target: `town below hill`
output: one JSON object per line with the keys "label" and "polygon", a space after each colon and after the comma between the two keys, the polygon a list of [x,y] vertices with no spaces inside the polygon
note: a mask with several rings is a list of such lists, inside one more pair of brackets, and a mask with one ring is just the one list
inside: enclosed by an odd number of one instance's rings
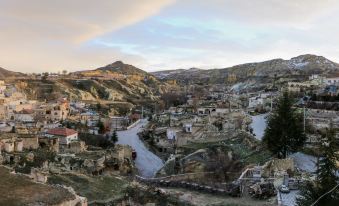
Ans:
{"label": "town below hill", "polygon": [[[58,73],[24,74],[0,68],[0,118],[0,186],[0,205],[68,205],[72,206],[101,205],[298,205],[310,205],[316,201],[332,204],[338,201],[338,189],[339,147],[339,65],[323,57],[307,54],[287,60],[276,59],[263,62],[243,64],[227,68],[202,70],[197,68],[155,72],[149,73],[133,66],[119,61],[100,68],[69,73],[65,71]],[[323,198],[327,192],[332,194]]]}

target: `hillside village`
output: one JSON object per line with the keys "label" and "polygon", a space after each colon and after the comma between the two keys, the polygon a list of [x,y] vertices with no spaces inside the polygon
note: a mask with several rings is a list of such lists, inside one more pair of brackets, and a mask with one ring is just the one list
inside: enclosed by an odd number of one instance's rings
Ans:
{"label": "hillside village", "polygon": [[[30,189],[13,205],[222,205],[295,205],[303,183],[317,179],[317,170],[320,154],[318,150],[324,134],[330,129],[335,131],[335,145],[332,149],[338,154],[339,104],[339,65],[322,57],[307,54],[290,60],[277,60],[241,65],[224,69],[203,70],[195,69],[149,73],[119,61],[101,68],[70,73],[16,74],[8,71],[0,82],[0,173],[13,179],[10,191],[1,183],[0,205],[7,205],[11,202],[10,193],[18,193],[26,188],[41,187],[36,190],[55,190],[54,197],[48,198],[47,192],[43,198],[36,197]],[[292,97],[294,111],[302,117],[301,123],[306,140],[302,147],[280,159],[263,143],[268,121],[277,109],[281,98],[286,91]],[[337,159],[336,166],[338,173],[339,163]]]}

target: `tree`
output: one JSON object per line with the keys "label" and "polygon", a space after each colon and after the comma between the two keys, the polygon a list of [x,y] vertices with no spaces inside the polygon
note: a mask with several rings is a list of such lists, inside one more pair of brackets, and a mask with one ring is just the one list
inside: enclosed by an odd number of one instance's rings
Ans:
{"label": "tree", "polygon": [[11,133],[16,133],[16,127],[14,126],[12,126]]}
{"label": "tree", "polygon": [[187,100],[185,95],[182,93],[175,93],[170,92],[162,94],[161,98],[165,103],[166,108],[168,108],[172,106],[176,106],[184,104]]}
{"label": "tree", "polygon": [[298,206],[309,206],[316,201],[319,196],[319,195],[313,182],[307,181],[301,186],[300,190],[299,197],[297,197],[296,202]]}
{"label": "tree", "polygon": [[306,136],[303,130],[302,116],[298,113],[292,108],[293,100],[290,96],[288,92],[284,92],[282,96],[278,100],[277,107],[271,114],[268,119],[268,122],[263,139],[263,142],[271,152],[279,158],[285,158],[289,153],[298,151],[304,144],[306,140]]}
{"label": "tree", "polygon": [[102,105],[99,103],[95,106],[97,107],[97,111],[100,111],[102,109]]}
{"label": "tree", "polygon": [[99,131],[97,131],[101,134],[105,133],[105,127],[102,121],[100,121],[97,123],[97,127],[99,127]]}
{"label": "tree", "polygon": [[118,141],[118,138],[116,130],[114,130],[112,134],[111,140],[114,144],[115,143]]}
{"label": "tree", "polygon": [[335,138],[336,135],[331,122],[330,129],[326,131],[319,143],[319,151],[321,156],[317,164],[318,167],[317,172],[317,176],[316,180],[314,184],[310,183],[310,182],[303,186],[301,190],[300,196],[297,200],[297,204],[300,206],[312,205],[315,201],[317,206],[324,205],[335,205],[339,200],[339,190],[332,190],[337,187],[339,180],[338,176],[335,175],[338,171],[336,164],[339,159],[337,152],[338,150],[338,144]]}
{"label": "tree", "polygon": [[338,149],[338,146],[336,140],[336,136],[335,129],[333,129],[333,127],[332,122],[330,126],[330,127],[323,136],[323,137],[320,142],[319,148],[320,154],[321,152],[321,157],[318,163],[317,178],[319,182],[319,183],[324,190],[327,191],[334,187],[337,183],[339,179],[336,175],[337,169],[336,165],[336,161],[339,161],[339,158],[337,153]]}
{"label": "tree", "polygon": [[47,80],[47,79],[49,75],[49,73],[48,72],[44,72],[43,74],[42,72],[42,80]]}
{"label": "tree", "polygon": [[67,70],[63,70],[62,73],[64,76],[69,72]]}

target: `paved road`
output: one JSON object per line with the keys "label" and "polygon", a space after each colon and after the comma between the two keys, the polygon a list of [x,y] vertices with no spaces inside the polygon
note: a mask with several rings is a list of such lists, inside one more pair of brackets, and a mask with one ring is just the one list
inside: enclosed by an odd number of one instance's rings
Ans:
{"label": "paved road", "polygon": [[252,120],[252,123],[249,125],[253,128],[253,132],[256,136],[254,137],[259,140],[261,140],[264,135],[264,131],[265,131],[267,125],[267,121],[266,119],[268,115],[268,113],[264,114],[262,114],[254,116],[251,116]]}
{"label": "paved road", "polygon": [[146,177],[153,177],[158,170],[163,166],[163,161],[157,156],[151,152],[147,149],[144,144],[139,138],[137,134],[137,133],[141,131],[143,126],[147,124],[147,120],[142,120],[141,122],[134,127],[128,130],[123,131],[119,131],[117,132],[118,138],[118,144],[130,145],[137,153],[137,157],[135,161],[137,167],[141,176]]}

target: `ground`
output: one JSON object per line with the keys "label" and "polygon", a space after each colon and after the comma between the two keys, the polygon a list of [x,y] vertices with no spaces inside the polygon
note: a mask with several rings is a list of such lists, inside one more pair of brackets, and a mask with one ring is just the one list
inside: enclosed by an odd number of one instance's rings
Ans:
{"label": "ground", "polygon": [[48,183],[53,184],[61,184],[72,187],[78,195],[83,196],[87,198],[89,203],[97,200],[102,201],[121,198],[124,194],[124,190],[128,183],[127,181],[119,177],[103,176],[89,176],[78,174],[56,174],[48,177]]}
{"label": "ground", "polygon": [[43,184],[37,183],[32,182],[28,177],[14,174],[10,174],[9,170],[3,167],[0,167],[0,205],[12,206],[31,205],[54,205],[59,204],[65,201],[74,199],[76,197],[66,189],[61,187],[56,187]]}
{"label": "ground", "polygon": [[294,160],[296,167],[300,169],[302,171],[311,173],[315,173],[317,168],[316,164],[317,160],[317,158],[313,156],[309,155],[299,152],[292,154],[289,156]]}
{"label": "ground", "polygon": [[199,149],[209,148],[213,149],[217,147],[221,147],[222,148],[226,151],[233,151],[234,155],[236,155],[238,160],[239,160],[245,164],[264,164],[271,156],[270,152],[264,149],[257,151],[252,148],[248,147],[241,139],[235,139],[231,140],[224,140],[219,142],[209,143],[211,142],[201,143],[195,143],[184,146],[180,148],[182,149],[184,154],[186,155],[195,151]]}
{"label": "ground", "polygon": [[130,129],[123,131],[118,131],[117,133],[118,137],[118,141],[117,144],[128,145],[130,145],[137,153],[137,157],[135,161],[137,167],[141,176],[148,177],[153,177],[158,170],[163,167],[163,161],[157,156],[150,151],[148,149],[140,139],[137,133],[141,131],[142,127],[143,127],[147,124],[147,120],[141,120],[141,122],[134,127]]}
{"label": "ground", "polygon": [[281,200],[283,205],[291,206],[295,206],[296,204],[296,198],[299,192],[299,190],[293,190],[291,191],[289,192],[291,193],[279,193],[281,196]]}
{"label": "ground", "polygon": [[170,194],[179,198],[180,201],[187,202],[191,204],[191,205],[202,206],[257,206],[272,206],[277,205],[274,197],[270,199],[266,200],[257,200],[249,197],[235,198],[227,196],[222,196],[214,195],[186,190],[187,189],[169,188],[162,188],[165,192]]}

